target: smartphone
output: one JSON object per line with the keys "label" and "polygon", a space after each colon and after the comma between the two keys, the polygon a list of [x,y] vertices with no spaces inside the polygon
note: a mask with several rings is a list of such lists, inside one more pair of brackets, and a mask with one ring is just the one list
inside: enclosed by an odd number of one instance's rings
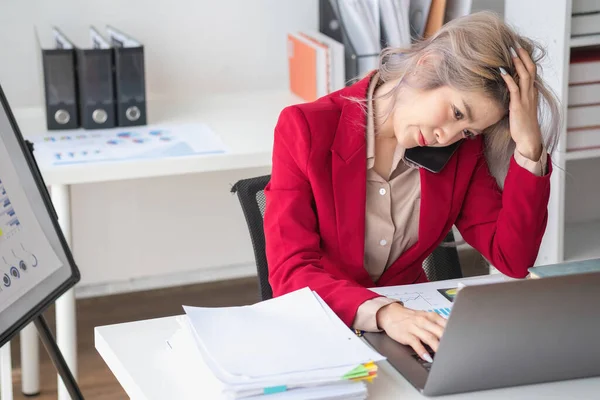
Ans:
{"label": "smartphone", "polygon": [[417,147],[406,149],[405,152],[404,157],[406,161],[434,173],[438,173],[443,170],[443,169],[452,156],[463,142],[463,139],[448,146],[442,147]]}

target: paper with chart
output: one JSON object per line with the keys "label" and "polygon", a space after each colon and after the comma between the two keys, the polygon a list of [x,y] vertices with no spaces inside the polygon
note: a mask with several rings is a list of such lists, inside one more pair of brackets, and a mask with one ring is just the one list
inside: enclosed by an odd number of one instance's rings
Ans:
{"label": "paper with chart", "polygon": [[425,311],[433,311],[445,318],[449,317],[452,307],[455,298],[461,288],[466,286],[490,284],[505,282],[513,279],[501,274],[496,274],[492,275],[488,275],[443,281],[439,281],[417,284],[375,288],[369,289],[384,296],[400,300],[404,303],[405,307],[416,310]]}
{"label": "paper with chart", "polygon": [[415,287],[416,285],[408,285],[407,288],[400,286],[384,288],[378,288],[373,290],[387,297],[393,298],[402,301],[405,307],[416,310],[425,311],[433,311],[446,318],[449,317],[452,306],[452,302],[449,298],[442,294],[442,292],[451,292],[456,290],[456,285],[445,285],[444,287],[436,288],[425,286],[421,288]]}
{"label": "paper with chart", "polygon": [[130,160],[217,154],[224,153],[228,150],[219,137],[206,124],[198,123],[175,125],[151,125],[136,127],[95,130],[56,131],[29,138],[34,143],[34,153],[39,164],[43,167],[89,163],[123,161]]}

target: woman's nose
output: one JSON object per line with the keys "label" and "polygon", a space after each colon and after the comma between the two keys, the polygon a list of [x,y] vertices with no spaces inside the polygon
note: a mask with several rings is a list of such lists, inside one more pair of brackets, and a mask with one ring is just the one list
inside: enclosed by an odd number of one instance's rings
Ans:
{"label": "woman's nose", "polygon": [[440,128],[434,130],[434,134],[436,138],[438,144],[444,146],[449,145],[461,139],[462,135],[462,129],[456,133],[449,133],[449,130]]}
{"label": "woman's nose", "polygon": [[436,128],[438,129],[434,129],[434,133],[436,140],[438,144],[443,145],[447,144],[449,136],[444,129],[440,128]]}

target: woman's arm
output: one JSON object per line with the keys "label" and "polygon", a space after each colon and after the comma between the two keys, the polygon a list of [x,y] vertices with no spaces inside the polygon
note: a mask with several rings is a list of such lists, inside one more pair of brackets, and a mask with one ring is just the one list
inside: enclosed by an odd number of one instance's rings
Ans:
{"label": "woman's arm", "polygon": [[542,137],[538,120],[538,92],[535,87],[536,67],[529,54],[523,49],[517,46],[517,50],[510,49],[519,79],[519,84],[501,67],[500,71],[510,93],[509,122],[510,135],[516,144],[515,152],[510,163],[502,194],[491,176],[482,154],[479,159],[468,189],[461,213],[456,224],[466,240],[482,253],[494,266],[507,275],[521,278],[527,275],[527,269],[534,265],[545,230],[548,216],[547,210],[550,192],[551,163],[542,145]]}
{"label": "woman's arm", "polygon": [[[550,193],[551,162],[548,162],[547,174],[539,176],[517,162],[518,155],[512,158],[506,179],[503,192],[501,192],[495,180],[490,174],[485,158],[481,154],[468,189],[456,225],[465,240],[475,248],[497,268],[508,276],[521,278],[527,276],[527,269],[533,265],[536,259],[547,222],[547,209]],[[543,158],[550,158],[546,154]]]}
{"label": "woman's arm", "polygon": [[311,146],[311,133],[303,112],[297,107],[288,107],[281,114],[275,130],[272,172],[271,179],[265,190],[266,204],[264,219],[267,258],[269,267],[269,279],[275,297],[307,286],[316,291],[341,319],[349,326],[353,323],[358,308],[363,302],[380,296],[356,283],[343,279],[325,270],[321,262],[320,238],[313,194],[308,175]]}

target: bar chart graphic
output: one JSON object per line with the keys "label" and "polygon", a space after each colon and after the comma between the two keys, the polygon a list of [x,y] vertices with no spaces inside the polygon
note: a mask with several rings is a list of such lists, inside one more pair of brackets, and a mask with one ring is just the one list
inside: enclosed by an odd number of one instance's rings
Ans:
{"label": "bar chart graphic", "polygon": [[21,227],[19,219],[16,213],[6,190],[0,178],[0,243],[14,235]]}
{"label": "bar chart graphic", "polygon": [[450,314],[451,308],[447,307],[441,306],[441,304],[434,299],[430,297],[425,293],[421,292],[416,292],[412,293],[404,293],[396,297],[398,299],[403,302],[404,306],[411,309],[431,312],[435,312],[444,318],[448,318]]}

